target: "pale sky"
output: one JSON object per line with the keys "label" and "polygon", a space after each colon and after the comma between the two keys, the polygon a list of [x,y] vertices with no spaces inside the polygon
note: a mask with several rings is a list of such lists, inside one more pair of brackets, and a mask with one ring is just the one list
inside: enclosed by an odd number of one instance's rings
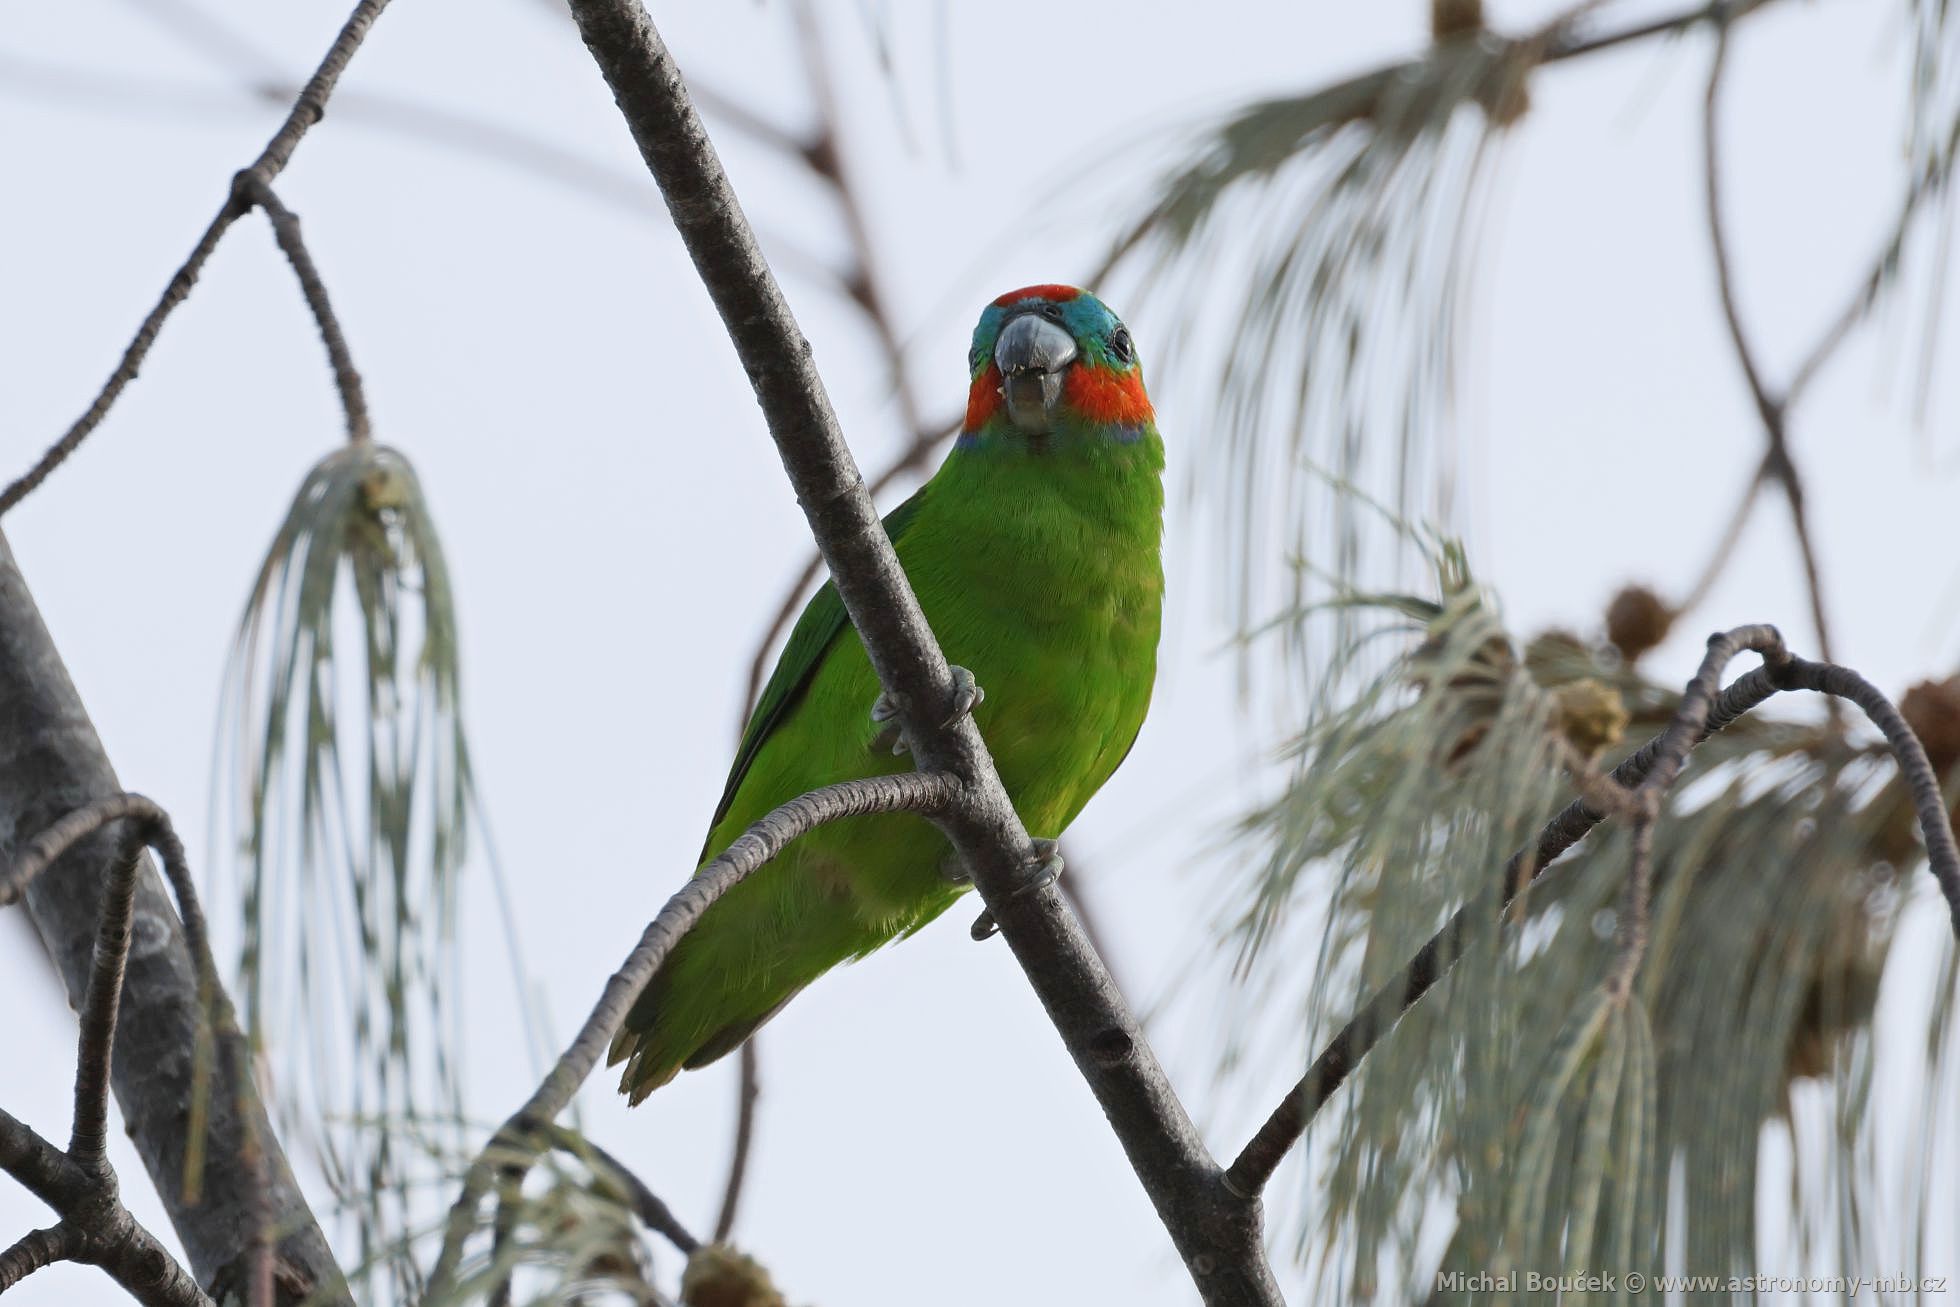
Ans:
{"label": "pale sky", "polygon": [[[687,875],[719,789],[754,641],[810,545],[734,356],[576,33],[539,0],[401,0],[385,13],[342,84],[347,101],[307,138],[278,190],[300,216],[368,384],[378,438],[406,451],[431,499],[459,596],[468,720],[482,796],[511,887],[526,961],[559,1036],[569,1034],[658,905]],[[1551,68],[1500,158],[1468,325],[1458,526],[1517,630],[1589,625],[1628,578],[1679,592],[1697,571],[1762,448],[1721,327],[1703,226],[1697,139],[1708,35]],[[968,942],[964,907],[907,945],[825,978],[766,1030],[761,1140],[738,1235],[797,1303],[966,1307],[1003,1301],[1186,1304],[1192,1291],[1141,1190],[1004,945]],[[957,409],[971,319],[1001,289],[1080,276],[1184,126],[1249,97],[1301,89],[1419,48],[1426,4],[1212,3],[916,5],[821,6],[888,294],[903,319],[927,411]],[[114,413],[84,449],[4,525],[122,780],[172,810],[208,885],[213,724],[232,629],[266,545],[304,471],[342,437],[320,344],[261,220],[240,223]],[[0,478],[22,470],[78,413],[279,113],[241,92],[241,73],[129,0],[11,7],[0,30],[0,233],[11,256],[0,270]],[[1171,460],[1167,626],[1155,708],[1131,759],[1069,836],[1160,1055],[1214,1150],[1229,1158],[1308,1053],[1281,1047],[1220,1085],[1217,968],[1184,986],[1220,903],[1248,872],[1223,841],[1281,725],[1239,711],[1211,527],[1187,490],[1207,452],[1208,392],[1154,386]],[[1903,127],[1902,3],[1780,5],[1738,33],[1725,119],[1727,194],[1743,311],[1778,382],[1862,272],[1896,203]],[[1956,482],[1950,389],[1913,422],[1923,284],[1842,351],[1794,424],[1841,657],[1888,690],[1952,670],[1959,647],[1948,523]],[[722,1187],[734,1095],[732,1058],[627,1111],[601,1072],[582,1099],[586,1128],[703,1232]],[[784,6],[655,4],[654,15],[685,71],[786,124],[808,112]],[[73,1025],[19,920],[1,930],[17,1054],[0,1067],[0,1102],[50,1135],[65,1133]],[[471,1108],[500,1119],[531,1090],[495,902],[478,865],[467,885]],[[861,461],[879,468],[898,439],[877,347],[849,306],[791,262],[778,267]],[[1652,664],[1685,678],[1707,629],[1766,619],[1815,651],[1784,512],[1769,498],[1723,583]],[[750,142],[717,132],[735,183],[764,238],[828,255],[843,238],[818,189]],[[384,96],[523,131],[615,179],[583,189],[387,125]],[[296,78],[312,68],[345,15],[342,0],[271,7],[203,0]],[[25,1283],[10,1304],[121,1302],[97,1270],[57,1266]],[[1272,1238],[1284,1284],[1306,1173],[1291,1166],[1276,1181]],[[19,1186],[0,1181],[0,1243],[48,1218]],[[1169,326],[1128,310],[1134,285],[1101,288],[1151,361]],[[116,1156],[137,1215],[170,1237],[128,1148]],[[1491,6],[1508,31],[1551,11],[1523,1]],[[1627,1],[1603,7],[1611,23],[1676,7]],[[882,33],[898,72],[878,71],[873,34]]]}

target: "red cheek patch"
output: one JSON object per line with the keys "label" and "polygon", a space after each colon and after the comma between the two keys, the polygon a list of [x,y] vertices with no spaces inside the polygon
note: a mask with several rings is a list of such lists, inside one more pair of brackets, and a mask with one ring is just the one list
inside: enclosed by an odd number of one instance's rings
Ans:
{"label": "red cheek patch", "polygon": [[985,372],[973,382],[970,389],[964,428],[967,432],[976,432],[998,411],[1002,402],[1001,393],[1002,379],[997,365],[990,363]]}
{"label": "red cheek patch", "polygon": [[1076,287],[1058,284],[1041,284],[1014,290],[1000,296],[992,302],[995,307],[1006,307],[1026,299],[1036,299],[1059,303],[1075,300],[1081,293]]}
{"label": "red cheek patch", "polygon": [[1139,372],[1132,370],[1122,373],[1084,364],[1071,368],[1065,379],[1064,398],[1067,405],[1090,421],[1099,424],[1135,425],[1152,420],[1152,409]]}

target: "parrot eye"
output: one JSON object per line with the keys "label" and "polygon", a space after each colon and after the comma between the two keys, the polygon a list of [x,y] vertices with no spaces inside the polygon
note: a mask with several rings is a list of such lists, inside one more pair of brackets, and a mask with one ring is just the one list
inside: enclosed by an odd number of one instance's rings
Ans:
{"label": "parrot eye", "polygon": [[1132,362],[1134,355],[1133,343],[1127,328],[1119,324],[1108,337],[1108,351],[1117,362],[1126,366]]}

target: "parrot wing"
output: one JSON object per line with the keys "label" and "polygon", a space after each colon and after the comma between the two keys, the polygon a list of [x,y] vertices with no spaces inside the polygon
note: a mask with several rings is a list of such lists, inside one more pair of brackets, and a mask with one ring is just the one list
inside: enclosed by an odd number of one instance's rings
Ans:
{"label": "parrot wing", "polygon": [[[848,615],[832,581],[827,580],[812,597],[796,623],[747,724],[723,792],[709,826],[708,840],[727,814],[741,785],[763,744],[797,706],[831,646],[848,625]],[[883,519],[886,534],[896,547],[923,504],[928,486],[923,486]],[[701,858],[713,851],[704,847]]]}

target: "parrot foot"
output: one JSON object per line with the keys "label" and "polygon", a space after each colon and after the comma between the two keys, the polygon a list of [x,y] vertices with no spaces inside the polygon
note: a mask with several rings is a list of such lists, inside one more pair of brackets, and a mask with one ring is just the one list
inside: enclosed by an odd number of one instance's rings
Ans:
{"label": "parrot foot", "polygon": [[[1032,841],[1035,872],[1026,882],[1012,891],[1010,897],[1018,898],[1038,891],[1056,882],[1064,869],[1064,861],[1058,850],[1058,840],[1038,838]],[[984,941],[998,932],[998,926],[990,910],[983,909],[970,927],[970,937],[977,942]]]}
{"label": "parrot foot", "polygon": [[[894,756],[903,755],[908,750],[895,720],[902,709],[889,692],[881,690],[873,705],[870,715],[873,722],[883,728],[874,739],[873,748],[889,747]],[[970,670],[953,664],[949,669],[953,686],[951,710],[941,726],[950,726],[966,716],[984,700],[985,693]]]}

